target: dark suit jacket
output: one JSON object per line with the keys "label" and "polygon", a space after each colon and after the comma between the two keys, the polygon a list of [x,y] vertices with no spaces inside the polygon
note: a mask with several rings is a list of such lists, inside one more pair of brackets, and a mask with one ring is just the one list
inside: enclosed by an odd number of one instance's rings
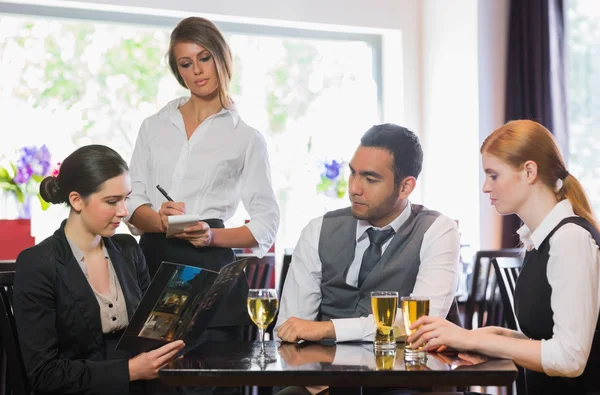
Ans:
{"label": "dark suit jacket", "polygon": [[[106,360],[105,342],[103,336],[100,317],[100,308],[92,289],[72,253],[64,232],[65,221],[55,233],[41,243],[20,253],[17,259],[14,287],[14,310],[20,345],[26,370],[35,393],[69,394],[104,394],[108,395],[127,394],[129,390],[129,376],[128,359]],[[103,239],[123,291],[129,318],[133,315],[150,281],[144,257],[135,239],[128,235],[116,235],[110,238]]]}

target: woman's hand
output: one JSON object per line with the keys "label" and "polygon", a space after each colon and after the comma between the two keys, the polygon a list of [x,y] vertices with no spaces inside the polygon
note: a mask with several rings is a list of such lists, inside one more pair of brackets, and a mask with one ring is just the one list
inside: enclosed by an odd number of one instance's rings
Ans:
{"label": "woman's hand", "polygon": [[161,220],[161,227],[162,232],[166,232],[168,225],[168,216],[175,215],[181,215],[185,214],[185,203],[181,202],[174,202],[169,201],[162,203],[161,207],[158,212]]}
{"label": "woman's hand", "polygon": [[213,237],[214,235],[212,230],[209,225],[205,222],[200,221],[198,224],[185,229],[183,233],[180,233],[174,236],[181,239],[187,240],[193,245],[198,248],[201,247],[207,247],[212,245]]}
{"label": "woman's hand", "polygon": [[405,340],[410,343],[412,348],[417,348],[423,345],[423,349],[427,351],[438,349],[441,346],[446,346],[458,350],[469,350],[470,346],[468,341],[471,335],[470,331],[464,329],[440,317],[436,317],[422,316],[411,325],[411,329],[419,329]]}
{"label": "woman's hand", "polygon": [[150,380],[158,377],[159,370],[169,362],[185,345],[183,341],[179,340],[170,343],[146,353],[142,353],[129,360],[129,371],[130,381],[141,380]]}

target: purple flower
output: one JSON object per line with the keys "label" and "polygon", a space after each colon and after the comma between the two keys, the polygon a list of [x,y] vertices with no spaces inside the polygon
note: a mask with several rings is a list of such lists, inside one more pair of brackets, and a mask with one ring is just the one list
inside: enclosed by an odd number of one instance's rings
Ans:
{"label": "purple flower", "polygon": [[23,184],[27,183],[30,179],[33,173],[33,169],[29,166],[27,165],[25,166],[18,166],[17,168],[17,172],[14,178],[15,183]]}
{"label": "purple flower", "polygon": [[343,162],[339,162],[335,160],[333,160],[329,163],[325,162],[325,168],[326,170],[324,175],[331,180],[335,180],[339,175],[340,174],[340,170],[343,164]]}
{"label": "purple flower", "polygon": [[23,184],[28,182],[32,175],[44,176],[48,174],[51,166],[51,155],[47,147],[43,144],[39,149],[35,146],[28,146],[24,147],[20,150],[20,154],[16,164],[17,169],[17,173],[15,176],[15,182]]}

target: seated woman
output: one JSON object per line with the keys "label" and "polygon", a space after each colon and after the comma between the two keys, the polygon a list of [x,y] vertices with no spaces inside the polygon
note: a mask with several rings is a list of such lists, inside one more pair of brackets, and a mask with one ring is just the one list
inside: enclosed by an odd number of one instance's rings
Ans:
{"label": "seated woman", "polygon": [[425,344],[425,349],[432,350],[442,345],[461,350],[470,350],[491,356],[512,359],[517,364],[525,368],[527,394],[583,394],[600,393],[600,325],[598,321],[600,306],[600,233],[584,191],[577,179],[567,171],[555,139],[542,125],[532,121],[521,120],[507,123],[487,137],[481,148],[483,166],[487,177],[482,190],[490,195],[491,203],[500,214],[516,213],[525,224],[518,233],[527,251],[515,292],[515,306],[521,333],[498,327],[487,327],[471,331],[460,328],[442,319],[423,316],[412,325],[420,329],[406,340],[416,347]]}
{"label": "seated woman", "polygon": [[111,394],[144,393],[144,380],[156,378],[159,369],[176,355],[183,347],[183,342],[175,341],[159,348],[133,357],[132,353],[115,350],[116,343],[141,299],[150,281],[144,257],[135,239],[129,235],[115,235],[116,229],[127,214],[125,202],[131,190],[128,169],[125,161],[112,149],[97,144],[79,148],[64,160],[58,176],[45,178],[40,185],[40,192],[43,199],[54,204],[65,203],[70,206],[69,216],[55,233],[41,243],[20,253],[17,259],[14,287],[14,312],[24,364],[33,390],[39,394]]}

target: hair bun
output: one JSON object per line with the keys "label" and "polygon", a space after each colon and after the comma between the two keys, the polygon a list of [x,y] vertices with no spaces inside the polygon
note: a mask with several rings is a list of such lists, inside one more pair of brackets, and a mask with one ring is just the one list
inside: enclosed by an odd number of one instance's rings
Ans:
{"label": "hair bun", "polygon": [[65,202],[63,198],[61,197],[59,185],[57,177],[53,176],[48,176],[41,181],[40,188],[40,195],[46,202],[54,204],[59,204]]}

